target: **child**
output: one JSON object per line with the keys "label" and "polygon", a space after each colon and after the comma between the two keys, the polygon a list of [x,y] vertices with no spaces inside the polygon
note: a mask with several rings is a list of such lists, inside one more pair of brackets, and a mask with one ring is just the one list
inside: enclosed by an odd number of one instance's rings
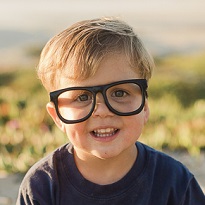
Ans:
{"label": "child", "polygon": [[42,52],[39,64],[38,75],[50,95],[50,101],[47,105],[47,110],[57,126],[68,136],[69,143],[59,148],[36,164],[29,170],[20,187],[17,204],[60,205],[68,204],[83,205],[112,204],[123,205],[127,204],[154,205],[200,205],[205,204],[205,197],[193,175],[180,163],[170,157],[151,148],[137,141],[149,117],[149,110],[147,96],[147,83],[152,73],[153,61],[130,26],[120,20],[112,18],[105,18],[79,22],[52,38],[46,45]]}

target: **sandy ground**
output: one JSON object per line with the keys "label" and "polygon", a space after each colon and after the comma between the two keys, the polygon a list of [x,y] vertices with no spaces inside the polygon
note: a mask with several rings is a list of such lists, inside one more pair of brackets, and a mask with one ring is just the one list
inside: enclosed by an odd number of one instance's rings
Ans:
{"label": "sandy ground", "polygon": [[[4,175],[0,175],[0,205],[14,205],[15,203],[18,192],[19,187],[23,176],[17,174],[15,175],[10,175],[8,176]],[[189,169],[195,176],[203,190],[205,193],[205,153],[201,154],[199,157],[195,158],[196,157],[191,157],[185,153],[168,153],[176,159],[180,161],[188,167]]]}

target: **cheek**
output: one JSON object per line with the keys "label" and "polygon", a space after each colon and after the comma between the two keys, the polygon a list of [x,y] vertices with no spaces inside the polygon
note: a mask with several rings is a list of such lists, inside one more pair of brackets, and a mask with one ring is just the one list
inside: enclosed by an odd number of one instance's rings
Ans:
{"label": "cheek", "polygon": [[128,117],[128,119],[126,121],[126,125],[127,129],[131,136],[133,136],[133,135],[137,137],[139,137],[141,135],[144,125],[144,118],[142,114],[140,112],[140,114],[133,116]]}
{"label": "cheek", "polygon": [[76,142],[79,143],[84,139],[85,139],[86,132],[86,128],[85,123],[79,123],[75,124],[67,125],[65,127],[65,132],[69,140],[72,144],[76,144]]}

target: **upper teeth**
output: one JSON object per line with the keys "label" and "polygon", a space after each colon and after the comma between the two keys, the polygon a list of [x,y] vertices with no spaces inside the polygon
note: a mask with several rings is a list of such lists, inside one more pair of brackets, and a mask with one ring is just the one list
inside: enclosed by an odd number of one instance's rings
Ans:
{"label": "upper teeth", "polygon": [[93,131],[97,134],[111,133],[112,133],[117,130],[113,128],[107,128],[105,129],[98,129]]}

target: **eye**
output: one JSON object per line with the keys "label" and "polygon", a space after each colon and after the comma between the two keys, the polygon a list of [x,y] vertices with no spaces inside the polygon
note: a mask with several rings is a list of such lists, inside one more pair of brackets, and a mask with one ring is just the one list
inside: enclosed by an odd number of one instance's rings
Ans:
{"label": "eye", "polygon": [[92,96],[88,94],[81,94],[83,95],[79,95],[77,99],[77,101],[84,102],[90,100],[92,100]]}
{"label": "eye", "polygon": [[113,92],[112,96],[115,97],[126,97],[124,96],[128,95],[128,93],[122,90],[115,90],[117,91]]}

